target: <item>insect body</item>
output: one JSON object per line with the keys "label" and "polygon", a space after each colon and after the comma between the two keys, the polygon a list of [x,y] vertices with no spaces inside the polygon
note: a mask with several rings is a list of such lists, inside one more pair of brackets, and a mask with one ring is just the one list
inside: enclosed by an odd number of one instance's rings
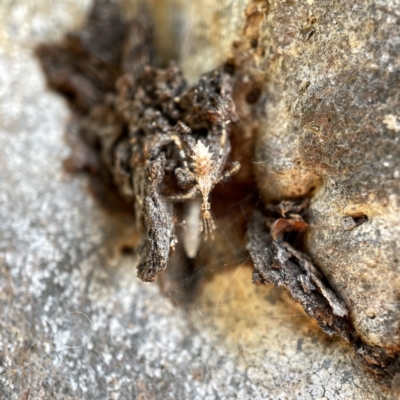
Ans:
{"label": "insect body", "polygon": [[[200,194],[202,198],[202,202],[200,206],[200,219],[201,217],[200,229],[204,234],[206,240],[209,236],[213,237],[213,232],[215,229],[215,223],[212,216],[209,197],[212,190],[218,183],[227,179],[239,171],[241,165],[237,162],[232,163],[230,169],[224,171],[225,166],[230,150],[229,140],[227,142],[227,132],[226,125],[230,122],[229,120],[222,123],[222,131],[218,143],[213,146],[210,144],[206,146],[202,139],[198,139],[194,146],[190,144],[190,140],[183,140],[183,136],[176,132],[171,135],[171,140],[175,143],[178,148],[181,161],[183,165],[183,169],[177,169],[176,174],[179,182],[181,186],[186,186],[190,183],[192,187],[186,193],[169,197],[172,201],[180,201],[195,198]],[[180,121],[178,131],[190,134],[191,130]],[[217,159],[215,159],[215,154],[218,154]],[[214,147],[216,150],[212,151]]]}

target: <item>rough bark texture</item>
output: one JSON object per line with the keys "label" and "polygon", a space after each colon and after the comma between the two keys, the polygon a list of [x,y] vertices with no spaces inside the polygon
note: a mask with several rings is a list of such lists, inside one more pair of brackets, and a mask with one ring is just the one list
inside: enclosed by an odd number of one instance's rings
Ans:
{"label": "rough bark texture", "polygon": [[[262,33],[258,39],[258,46],[266,50],[260,67],[268,81],[264,87],[265,102],[263,106],[266,117],[259,130],[256,154],[259,187],[266,199],[298,197],[313,191],[310,207],[307,247],[315,262],[350,309],[355,327],[367,343],[385,348],[389,354],[398,352],[400,343],[398,290],[399,284],[399,218],[400,190],[399,167],[400,150],[398,122],[400,75],[398,56],[400,49],[398,8],[395,2],[335,2],[334,7],[324,2],[277,3],[271,2],[262,24]],[[354,229],[347,229],[348,218],[364,223],[354,224]]]}
{"label": "rough bark texture", "polygon": [[319,270],[315,267],[308,256],[296,250],[288,243],[282,240],[276,241],[265,225],[265,220],[261,213],[255,212],[248,230],[248,246],[255,268],[253,275],[253,284],[271,284],[285,289],[294,300],[302,305],[307,314],[316,320],[324,332],[331,336],[336,335],[342,338],[352,346],[363,364],[379,378],[383,379],[387,385],[391,382],[393,375],[398,371],[397,357],[389,354],[382,348],[369,346],[364,343],[352,324],[349,311],[333,291],[329,284],[323,277]]}
{"label": "rough bark texture", "polygon": [[[312,196],[307,219],[309,226],[305,240],[307,251],[351,312],[352,322],[366,344],[382,348],[390,358],[398,353],[400,341],[399,264],[399,212],[400,185],[399,100],[400,74],[398,58],[400,44],[398,3],[394,1],[325,2],[321,1],[254,1],[247,5],[242,31],[233,37],[236,41],[232,49],[224,48],[239,76],[235,99],[245,138],[255,134],[256,142],[254,157],[258,186],[266,203]],[[198,14],[188,5],[185,17],[194,32],[200,24]],[[201,71],[201,66],[184,56],[196,50],[195,44],[181,55],[187,69]],[[208,50],[214,60],[221,60],[221,49],[210,41]],[[224,21],[224,13],[215,5],[214,16],[220,22]],[[239,10],[227,1],[224,8],[236,16]]]}
{"label": "rough bark texture", "polygon": [[[134,219],[122,211],[107,214],[88,196],[85,178],[72,178],[64,173],[60,161],[67,153],[63,135],[69,115],[65,104],[47,90],[31,49],[39,42],[60,37],[83,17],[87,3],[70,0],[58,3],[37,0],[7,2],[0,5],[0,56],[2,86],[0,117],[0,180],[1,184],[0,273],[2,318],[0,322],[1,356],[0,396],[7,399],[138,398],[208,398],[273,399],[277,398],[382,399],[387,397],[371,378],[353,362],[353,353],[341,342],[327,339],[306,315],[278,289],[250,286],[251,274],[247,268],[225,271],[204,285],[198,298],[187,311],[174,307],[158,294],[157,287],[139,283],[135,277],[131,256],[121,255],[119,251],[138,245],[139,239],[133,228]],[[242,101],[242,119],[248,130],[256,102],[263,99],[262,86],[245,80],[237,86],[247,89],[237,94]],[[219,10],[214,19],[242,21],[245,3],[213,2],[201,9],[208,13]],[[225,247],[217,240],[214,248],[211,244],[203,256],[207,260],[214,251],[213,263],[197,271],[198,276],[212,270],[222,270]],[[201,21],[201,13],[181,4],[181,18],[193,32],[197,32],[195,21]],[[353,222],[346,218],[343,231],[349,234],[364,226],[361,214],[351,214]],[[209,46],[207,61],[222,58],[229,46],[214,48]],[[223,221],[221,236],[226,238],[227,245],[235,246],[229,224]],[[397,129],[396,119],[386,117],[387,128]],[[200,46],[192,39],[186,47],[199,50]],[[196,78],[202,63],[196,62],[192,71]],[[239,258],[228,256],[232,266]],[[184,280],[180,286],[187,287],[191,281]],[[190,59],[181,55],[184,59],[189,70]]]}
{"label": "rough bark texture", "polygon": [[[189,88],[180,68],[173,63],[163,70],[154,66],[153,24],[144,6],[138,18],[130,22],[123,17],[121,7],[108,0],[98,0],[94,4],[84,28],[79,32],[68,34],[61,44],[42,44],[36,51],[51,87],[65,96],[76,114],[76,122],[70,133],[74,140],[67,166],[74,171],[91,170],[106,177],[114,186],[108,190],[118,192],[131,204],[135,212],[136,226],[139,232],[144,225],[138,276],[143,281],[155,281],[157,274],[165,270],[178,242],[175,232],[174,221],[184,224],[191,214],[197,214],[197,227],[187,229],[189,237],[199,236],[199,229],[205,238],[214,236],[215,225],[210,202],[210,197],[216,184],[224,182],[240,168],[239,163],[232,163],[231,168],[227,168],[231,149],[230,138],[231,127],[237,120],[232,95],[232,78],[221,68],[203,74],[195,85]],[[199,209],[183,213],[184,219],[180,221],[174,202],[186,203],[194,199],[200,200],[192,204]],[[75,154],[88,153],[86,162]],[[197,251],[195,247],[191,258],[195,258]]]}

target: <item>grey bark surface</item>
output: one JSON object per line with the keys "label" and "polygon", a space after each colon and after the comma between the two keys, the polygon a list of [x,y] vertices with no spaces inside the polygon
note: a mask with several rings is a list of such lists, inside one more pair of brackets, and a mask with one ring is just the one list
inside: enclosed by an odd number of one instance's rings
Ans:
{"label": "grey bark surface", "polygon": [[340,341],[328,338],[303,311],[278,289],[251,286],[251,270],[243,265],[225,270],[203,284],[199,296],[187,307],[184,297],[176,307],[160,293],[157,285],[140,282],[136,277],[135,258],[120,252],[125,243],[139,243],[138,234],[132,230],[133,219],[105,213],[88,193],[86,178],[70,176],[62,170],[62,159],[69,153],[63,137],[70,115],[65,102],[46,88],[44,77],[32,50],[38,42],[57,39],[81,22],[90,2],[74,0],[55,2],[48,0],[22,1],[3,1],[0,7],[0,301],[2,313],[0,321],[0,397],[6,399],[193,399],[384,399],[389,397],[356,362],[350,348]]}

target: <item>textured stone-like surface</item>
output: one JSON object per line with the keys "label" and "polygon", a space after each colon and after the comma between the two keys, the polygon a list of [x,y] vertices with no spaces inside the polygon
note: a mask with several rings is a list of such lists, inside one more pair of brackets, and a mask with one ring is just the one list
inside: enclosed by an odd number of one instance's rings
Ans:
{"label": "textured stone-like surface", "polygon": [[[400,127],[399,103],[400,77],[399,56],[400,46],[398,2],[393,0],[360,1],[352,2],[302,1],[298,2],[256,0],[246,5],[246,16],[239,17],[242,10],[235,2],[223,3],[235,22],[242,17],[243,31],[236,30],[234,35],[224,28],[231,41],[236,40],[236,44],[230,50],[226,38],[214,44],[212,31],[182,48],[180,56],[186,71],[195,75],[205,66],[221,61],[229,52],[242,77],[237,83],[236,98],[237,107],[242,123],[242,135],[247,138],[255,133],[257,140],[254,156],[258,185],[265,200],[278,202],[284,199],[313,195],[307,219],[310,225],[307,237],[308,252],[352,312],[352,322],[367,344],[384,348],[389,355],[399,353],[400,339],[399,267],[400,209],[399,135]],[[202,32],[202,13],[196,12],[194,4],[183,8],[182,18],[191,32]],[[224,16],[217,6],[209,5],[206,14],[212,16],[212,26],[226,26]],[[198,63],[196,53],[208,54],[204,64]],[[252,153],[251,144],[246,147],[249,157]]]}
{"label": "textured stone-like surface", "polygon": [[[135,276],[135,261],[132,255],[120,255],[120,248],[126,243],[137,243],[137,237],[126,214],[104,212],[87,192],[87,179],[70,176],[63,171],[61,161],[69,152],[62,135],[70,116],[65,103],[46,89],[37,61],[32,57],[32,48],[39,41],[57,38],[80,22],[88,3],[83,1],[54,2],[47,0],[5,2],[0,5],[0,221],[0,305],[2,312],[0,323],[0,397],[6,399],[122,399],[131,398],[154,399],[206,399],[229,398],[252,399],[344,399],[386,399],[375,382],[354,364],[353,354],[343,343],[328,339],[302,311],[277,289],[251,286],[251,269],[239,267],[223,272],[204,284],[198,298],[188,307],[175,307],[160,294],[157,286],[141,283]],[[217,261],[198,273],[222,269]],[[187,299],[181,297],[180,306],[187,304]]]}
{"label": "textured stone-like surface", "polygon": [[[314,260],[352,312],[354,324],[368,344],[383,347],[389,352],[398,352],[400,343],[398,290],[399,284],[399,224],[400,186],[399,171],[400,143],[396,124],[399,108],[400,69],[398,56],[400,49],[398,3],[393,1],[336,2],[334,7],[325,2],[303,2],[293,5],[272,1],[263,23],[259,42],[266,52],[260,62],[269,81],[265,87],[265,122],[260,128],[256,155],[259,185],[266,198],[280,199],[305,195],[314,190],[309,216],[308,249]],[[348,218],[358,220],[363,217],[364,222],[349,229],[346,224]]]}

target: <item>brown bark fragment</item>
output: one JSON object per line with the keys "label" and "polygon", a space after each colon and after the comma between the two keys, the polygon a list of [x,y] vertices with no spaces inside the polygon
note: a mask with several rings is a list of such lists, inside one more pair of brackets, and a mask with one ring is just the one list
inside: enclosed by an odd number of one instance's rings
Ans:
{"label": "brown bark fragment", "polygon": [[324,332],[331,336],[335,334],[351,344],[363,364],[378,377],[384,380],[385,384],[389,384],[391,375],[397,368],[397,359],[395,353],[391,355],[379,348],[366,345],[352,324],[349,311],[341,299],[339,299],[321,273],[313,264],[307,255],[295,249],[288,243],[284,241],[275,241],[265,225],[265,217],[259,212],[255,212],[252,217],[247,234],[248,244],[248,249],[254,263],[253,283],[257,285],[264,284],[270,284],[284,288],[295,301],[301,304],[307,314],[316,320]]}
{"label": "brown bark fragment", "polygon": [[[80,140],[97,150],[100,162],[91,170],[102,169],[101,173],[109,178],[128,202],[133,203],[138,229],[145,225],[143,242],[140,248],[141,260],[138,267],[138,277],[146,281],[154,281],[157,274],[165,269],[174,250],[177,239],[174,233],[174,225],[178,216],[173,203],[196,197],[203,198],[199,205],[202,231],[212,236],[215,226],[210,208],[210,193],[216,184],[224,181],[239,169],[239,163],[234,163],[230,170],[226,169],[231,148],[229,136],[230,127],[237,121],[232,95],[231,76],[219,69],[202,76],[197,84],[189,87],[179,67],[173,63],[167,69],[160,69],[153,66],[152,27],[143,9],[144,18],[128,24],[122,17],[117,6],[110,1],[104,0],[95,3],[87,24],[82,32],[69,35],[61,45],[42,45],[36,50],[51,86],[68,97],[72,106],[76,111]],[[85,167],[89,164],[82,161],[82,156],[87,153],[82,145],[76,149],[67,165],[69,169]]]}

